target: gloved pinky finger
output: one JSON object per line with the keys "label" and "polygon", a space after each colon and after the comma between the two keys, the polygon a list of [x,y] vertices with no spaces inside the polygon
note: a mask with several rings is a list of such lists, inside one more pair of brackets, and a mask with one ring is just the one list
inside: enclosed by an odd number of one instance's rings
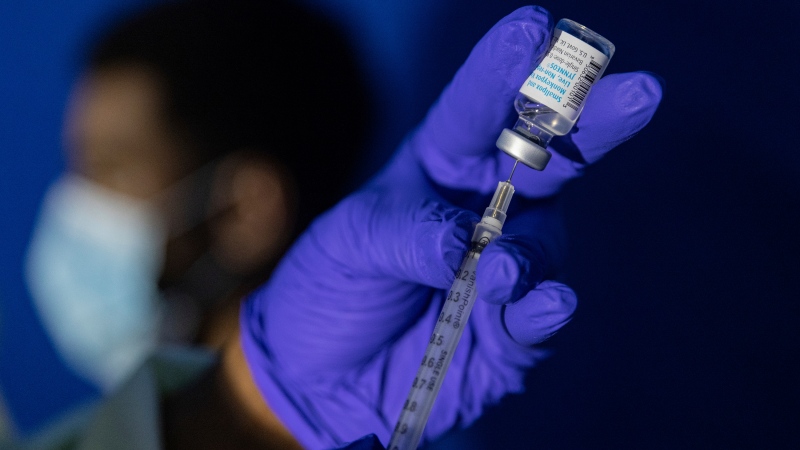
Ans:
{"label": "gloved pinky finger", "polygon": [[554,334],[570,320],[577,306],[577,297],[573,290],[564,284],[549,280],[541,283],[518,301],[514,303],[506,305],[503,316],[506,328],[513,339],[520,344],[528,346],[542,342]]}

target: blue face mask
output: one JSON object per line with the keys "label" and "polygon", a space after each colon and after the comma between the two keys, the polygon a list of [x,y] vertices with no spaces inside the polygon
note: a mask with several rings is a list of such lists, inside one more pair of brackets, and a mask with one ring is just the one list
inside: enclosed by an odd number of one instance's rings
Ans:
{"label": "blue face mask", "polygon": [[157,281],[162,268],[166,229],[154,207],[148,203],[117,194],[76,175],[66,175],[51,186],[46,196],[27,256],[27,283],[44,326],[66,363],[105,392],[112,390],[137,368],[156,346],[160,305]]}

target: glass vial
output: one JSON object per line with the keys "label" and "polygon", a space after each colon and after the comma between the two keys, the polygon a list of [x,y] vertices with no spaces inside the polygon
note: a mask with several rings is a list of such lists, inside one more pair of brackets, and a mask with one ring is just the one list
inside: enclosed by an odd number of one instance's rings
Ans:
{"label": "glass vial", "polygon": [[[592,85],[602,76],[616,48],[611,42],[586,27],[568,19],[561,19],[555,27],[550,49],[548,53],[522,86],[515,102],[515,108],[520,116],[513,128],[514,137],[509,133],[511,130],[504,131],[505,147],[511,146],[523,150],[523,154],[545,152],[549,161],[549,153],[545,150],[553,136],[565,135],[572,128],[581,112]],[[519,158],[520,152],[501,147],[502,149],[524,163],[539,170],[544,169]],[[527,142],[513,143],[520,137],[524,138]]]}

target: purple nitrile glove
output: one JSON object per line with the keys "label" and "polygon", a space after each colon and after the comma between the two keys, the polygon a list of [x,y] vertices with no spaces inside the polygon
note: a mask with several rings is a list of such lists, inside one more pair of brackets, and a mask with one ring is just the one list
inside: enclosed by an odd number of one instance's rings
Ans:
{"label": "purple nitrile glove", "polygon": [[[315,221],[284,258],[269,282],[252,295],[241,311],[242,345],[254,380],[271,407],[303,445],[310,448],[331,448],[373,432],[387,443],[408,392],[444,299],[467,247],[478,215],[461,208],[483,212],[499,180],[507,178],[513,161],[495,148],[494,142],[504,126],[514,124],[513,98],[549,46],[553,22],[542,8],[525,7],[502,19],[478,44],[417,131],[412,134],[382,172],[362,188]],[[562,220],[551,198],[563,184],[617,145],[634,135],[651,119],[662,96],[658,79],[646,73],[610,75],[598,81],[572,134],[552,141],[553,157],[544,173],[520,168],[514,178],[516,192],[502,236],[485,248],[477,268],[477,301],[430,418],[423,438],[432,439],[455,426],[469,424],[479,416],[484,405],[498,401],[505,393],[522,391],[524,372],[545,354],[531,346],[547,338],[568,321],[577,303],[574,293],[562,284],[547,280],[563,257]]]}

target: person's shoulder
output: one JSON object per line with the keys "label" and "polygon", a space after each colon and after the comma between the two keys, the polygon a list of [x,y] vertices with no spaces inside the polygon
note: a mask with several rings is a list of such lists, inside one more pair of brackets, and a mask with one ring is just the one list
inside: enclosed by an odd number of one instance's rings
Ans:
{"label": "person's shoulder", "polygon": [[124,448],[130,450],[163,448],[161,441],[161,432],[162,428],[160,408],[165,397],[190,385],[199,379],[213,367],[217,358],[215,354],[205,349],[195,347],[163,346],[158,349],[123,383],[101,401],[92,414],[90,420],[78,435],[76,448],[120,448],[119,436],[126,435],[137,436],[136,441],[126,442]]}

